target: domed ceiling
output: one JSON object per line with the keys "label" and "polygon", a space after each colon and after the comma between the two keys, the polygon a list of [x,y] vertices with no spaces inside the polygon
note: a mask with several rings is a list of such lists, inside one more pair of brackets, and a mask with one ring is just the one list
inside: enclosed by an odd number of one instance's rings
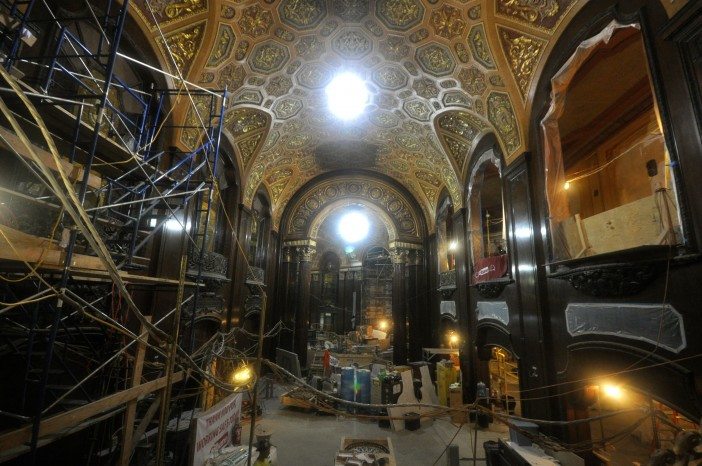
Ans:
{"label": "domed ceiling", "polygon": [[[232,93],[224,124],[241,166],[245,204],[249,204],[262,183],[270,193],[276,225],[288,200],[305,182],[326,171],[342,168],[365,168],[384,173],[408,188],[421,205],[431,228],[439,194],[445,187],[460,208],[464,169],[473,144],[486,132],[496,133],[508,161],[525,150],[529,96],[544,57],[560,30],[585,0],[472,0],[460,1],[382,0],[280,0],[252,1],[195,0],[135,0],[139,21],[162,53],[162,66],[176,67],[191,81],[214,90],[226,88]],[[366,80],[373,99],[366,112],[353,123],[341,123],[327,111],[324,88],[339,70],[353,70]],[[191,145],[196,135],[187,131],[180,135],[180,143]],[[198,123],[192,109],[178,117]]]}

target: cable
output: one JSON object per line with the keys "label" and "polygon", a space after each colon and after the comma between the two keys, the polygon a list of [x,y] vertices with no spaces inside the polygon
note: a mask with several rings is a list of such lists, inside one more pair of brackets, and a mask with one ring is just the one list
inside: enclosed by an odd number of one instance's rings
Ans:
{"label": "cable", "polygon": [[460,431],[462,430],[463,424],[461,424],[456,431],[454,435],[451,439],[446,445],[444,449],[437,458],[432,464],[432,466],[436,466],[441,458],[442,458],[457,436]]}

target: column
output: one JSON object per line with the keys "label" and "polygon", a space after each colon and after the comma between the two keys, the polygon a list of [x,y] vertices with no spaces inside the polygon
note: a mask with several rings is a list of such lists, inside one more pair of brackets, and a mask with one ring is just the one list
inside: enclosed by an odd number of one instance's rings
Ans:
{"label": "column", "polygon": [[390,252],[391,260],[393,264],[392,310],[393,320],[393,362],[397,365],[403,365],[407,363],[407,306],[405,289],[406,281],[405,277],[407,256],[407,251],[402,248],[391,248]]}
{"label": "column", "polygon": [[427,314],[422,304],[422,297],[424,294],[424,289],[422,277],[422,271],[424,262],[423,251],[417,249],[410,252],[408,256],[407,267],[407,274],[408,278],[406,281],[408,330],[409,344],[409,357],[411,361],[418,361],[422,360],[422,347],[426,337],[425,334],[428,330],[426,323],[422,322],[423,314]]}
{"label": "column", "polygon": [[306,367],[307,363],[307,346],[308,332],[310,324],[310,308],[311,265],[311,261],[316,251],[314,244],[309,244],[297,247],[297,257],[299,261],[298,286],[299,293],[297,301],[298,304],[295,317],[295,351],[298,355],[301,367]]}

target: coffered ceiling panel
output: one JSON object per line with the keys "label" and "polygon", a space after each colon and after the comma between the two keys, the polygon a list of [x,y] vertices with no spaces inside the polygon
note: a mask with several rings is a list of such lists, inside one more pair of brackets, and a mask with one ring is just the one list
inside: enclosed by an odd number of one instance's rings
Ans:
{"label": "coffered ceiling panel", "polygon": [[[230,107],[225,116],[226,135],[233,141],[241,166],[245,203],[249,203],[262,183],[271,195],[276,223],[290,197],[308,180],[327,171],[360,166],[391,176],[407,187],[421,205],[431,229],[440,191],[446,188],[459,208],[462,201],[462,173],[475,141],[487,131],[496,133],[508,162],[525,149],[530,94],[539,70],[559,32],[585,0],[264,0],[135,0],[138,18],[163,55],[163,60],[203,87],[230,90]],[[354,71],[366,81],[372,98],[363,115],[351,123],[342,123],[329,114],[324,88],[339,71]],[[178,139],[184,144],[192,143],[196,133],[185,131]],[[181,116],[193,120],[192,109]]]}

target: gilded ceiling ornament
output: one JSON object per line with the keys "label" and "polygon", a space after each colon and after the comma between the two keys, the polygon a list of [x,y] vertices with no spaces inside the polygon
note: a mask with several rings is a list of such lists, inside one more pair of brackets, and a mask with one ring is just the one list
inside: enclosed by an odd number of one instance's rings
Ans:
{"label": "gilded ceiling ornament", "polygon": [[292,87],[292,81],[289,77],[282,75],[277,75],[270,79],[268,84],[265,89],[269,95],[279,97],[288,93]]}
{"label": "gilded ceiling ornament", "polygon": [[497,3],[498,12],[527,21],[527,22],[537,24],[542,22],[546,19],[555,17],[561,9],[558,0],[502,0]]}
{"label": "gilded ceiling ornament", "polygon": [[419,75],[419,71],[414,63],[410,61],[405,61],[403,64],[409,73],[413,76],[417,76]]}
{"label": "gilded ceiling ornament", "polygon": [[295,47],[299,56],[308,60],[317,60],[325,51],[325,46],[323,41],[316,35],[301,36]]}
{"label": "gilded ceiling ornament", "polygon": [[391,128],[397,126],[399,123],[398,118],[393,114],[389,112],[380,110],[375,110],[377,111],[371,113],[368,118],[371,123],[379,127],[384,128]]}
{"label": "gilded ceiling ornament", "polygon": [[281,134],[277,131],[270,131],[262,149],[262,152],[268,151],[273,148],[276,144]]}
{"label": "gilded ceiling ornament", "polygon": [[435,82],[429,78],[423,77],[425,78],[416,79],[413,84],[413,88],[417,94],[417,95],[426,99],[436,98],[439,93],[439,89]]}
{"label": "gilded ceiling ornament", "polygon": [[268,184],[273,184],[282,180],[285,180],[293,175],[293,170],[289,168],[278,168],[280,169],[273,170],[271,174],[265,179]]}
{"label": "gilded ceiling ornament", "polygon": [[331,70],[323,63],[305,63],[296,75],[296,78],[299,84],[310,89],[319,89],[327,85],[331,79]]}
{"label": "gilded ceiling ornament", "polygon": [[406,102],[403,106],[404,109],[410,117],[425,122],[429,120],[433,111],[431,107],[427,103],[422,100],[415,99]]}
{"label": "gilded ceiling ornament", "polygon": [[270,191],[273,204],[277,204],[281,196],[284,191],[290,180],[291,179],[286,179],[277,183],[270,185]]}
{"label": "gilded ceiling ornament", "polygon": [[484,29],[482,24],[474,26],[470,31],[469,36],[469,42],[473,55],[478,62],[488,69],[494,69],[495,67],[494,61],[486,38]]}
{"label": "gilded ceiling ornament", "polygon": [[476,98],[474,105],[474,108],[477,113],[483,116],[485,115],[485,111],[483,102],[480,98]]}
{"label": "gilded ceiling ornament", "polygon": [[477,67],[472,67],[470,68],[463,68],[457,76],[464,90],[472,95],[482,95],[485,91],[487,87],[484,73],[480,71]]}
{"label": "gilded ceiling ornament", "polygon": [[454,45],[454,49],[456,52],[456,54],[461,62],[466,63],[470,62],[470,55],[467,48],[463,43],[459,42],[458,42]]}
{"label": "gilded ceiling ornament", "polygon": [[352,59],[359,59],[367,55],[372,50],[372,42],[362,31],[353,29],[349,30],[342,30],[332,41],[332,47],[334,51],[345,58]]}
{"label": "gilded ceiling ornament", "polygon": [[[193,106],[190,106],[186,115],[185,122],[186,128],[182,131],[180,139],[188,148],[193,149],[199,145],[200,139],[204,136],[204,132],[200,128],[201,122],[193,108]],[[200,95],[193,96],[194,103],[194,107],[200,115],[208,114],[209,110],[209,100],[207,97]]]}
{"label": "gilded ceiling ornament", "polygon": [[384,31],[382,27],[374,21],[372,19],[368,19],[363,23],[367,30],[368,30],[374,35],[377,37],[381,37],[384,36]]}
{"label": "gilded ceiling ornament", "polygon": [[246,40],[241,40],[238,45],[235,52],[235,58],[237,61],[241,61],[245,58],[250,45],[248,41]]}
{"label": "gilded ceiling ornament", "polygon": [[327,20],[324,25],[320,28],[319,33],[324,37],[331,35],[331,33],[339,27],[339,23],[337,21],[333,20]]}
{"label": "gilded ceiling ornament", "polygon": [[180,16],[196,12],[199,9],[203,8],[204,4],[204,0],[186,0],[173,3],[166,6],[164,12],[166,17],[170,19],[174,19]]}
{"label": "gilded ceiling ornament", "polygon": [[441,88],[446,89],[456,87],[458,86],[458,84],[455,80],[451,79],[446,79],[448,80],[444,80],[439,83]]}
{"label": "gilded ceiling ornament", "polygon": [[293,75],[298,70],[302,63],[300,60],[296,60],[291,63],[290,63],[286,69],[286,73],[289,75]]}
{"label": "gilded ceiling ornament", "polygon": [[503,81],[501,76],[496,74],[490,76],[489,79],[490,84],[491,84],[496,87],[504,87],[504,81]]}
{"label": "gilded ceiling ornament", "polygon": [[333,0],[332,5],[333,13],[338,16],[343,20],[349,22],[357,22],[364,18],[369,13],[369,0]]}
{"label": "gilded ceiling ornament", "polygon": [[238,22],[239,27],[243,33],[255,38],[267,33],[273,23],[273,18],[271,12],[263,8],[258,4],[256,3],[244,9],[241,17]]}
{"label": "gilded ceiling ornament", "polygon": [[410,46],[406,44],[403,37],[390,35],[384,40],[379,43],[381,53],[386,60],[399,61],[408,56],[410,52]]}
{"label": "gilded ceiling ornament", "polygon": [[236,108],[229,111],[225,114],[224,126],[235,139],[247,134],[268,127],[269,118],[265,112],[251,108],[246,107],[244,108]]}
{"label": "gilded ceiling ornament", "polygon": [[[406,133],[399,134],[395,139],[398,144],[405,149],[414,152],[420,152],[422,149],[422,145],[420,139],[414,135],[410,133]],[[414,101],[417,102],[424,103],[419,101]]]}
{"label": "gilded ceiling ornament", "polygon": [[533,75],[545,45],[545,41],[510,30],[502,28],[498,28],[499,34],[504,52],[523,99],[526,99]]}
{"label": "gilded ceiling ornament", "polygon": [[249,164],[256,152],[257,147],[259,147],[262,141],[263,133],[258,133],[249,137],[237,142],[237,146],[242,159],[243,166],[247,168]]}
{"label": "gilded ceiling ornament", "polygon": [[244,83],[246,72],[242,66],[234,63],[230,63],[221,70],[218,81],[218,85],[220,89],[224,89],[226,87],[228,90],[233,91],[241,87]]}
{"label": "gilded ceiling ornament", "polygon": [[375,70],[372,74],[372,80],[380,87],[391,90],[397,90],[407,85],[409,77],[405,71],[397,65],[387,64]]}
{"label": "gilded ceiling ornament", "polygon": [[289,59],[289,55],[287,47],[273,40],[269,40],[261,44],[255,46],[248,60],[249,66],[255,71],[266,73],[274,72],[280,70]]}
{"label": "gilded ceiling ornament", "polygon": [[452,106],[456,105],[465,107],[470,108],[472,107],[472,101],[469,96],[462,91],[456,90],[445,93],[443,98],[443,102],[445,106]]}
{"label": "gilded ceiling ornament", "polygon": [[424,183],[418,183],[423,193],[432,205],[433,204],[438,195],[438,190],[431,186]]}
{"label": "gilded ceiling ornament", "polygon": [[452,133],[468,141],[473,141],[487,125],[481,120],[468,112],[460,111],[450,111],[445,113],[438,118],[438,124],[441,129]]}
{"label": "gilded ceiling ornament", "polygon": [[455,162],[457,167],[462,170],[468,154],[470,147],[466,144],[456,139],[449,136],[443,135],[442,138],[443,138],[449,153]]}
{"label": "gilded ceiling ornament", "polygon": [[[186,76],[192,62],[193,57],[198,50],[202,41],[205,24],[206,23],[202,22],[190,28],[169,34],[166,38],[165,45],[162,39],[159,43],[159,47],[169,63],[171,62],[171,57],[175,65],[185,77]],[[170,49],[170,53],[165,48]]]}
{"label": "gilded ceiling ornament", "polygon": [[414,171],[415,176],[420,180],[428,183],[437,188],[441,187],[442,181],[434,174],[430,172],[422,170]]}
{"label": "gilded ceiling ornament", "polygon": [[288,42],[293,42],[295,39],[295,35],[286,29],[280,27],[275,29],[275,36],[279,38]]}
{"label": "gilded ceiling ornament", "polygon": [[416,43],[420,42],[428,37],[429,37],[429,32],[426,28],[422,28],[410,34],[409,39],[412,43]]}
{"label": "gilded ceiling ornament", "polygon": [[292,117],[296,115],[301,110],[303,106],[302,102],[298,99],[292,98],[284,98],[286,99],[279,100],[274,104],[272,108],[274,113],[278,119],[284,120]]}
{"label": "gilded ceiling ornament", "polygon": [[279,15],[282,21],[287,24],[298,29],[309,29],[315,27],[322,19],[326,14],[326,2],[323,0],[283,0],[278,7]]}
{"label": "gilded ceiling ornament", "polygon": [[466,25],[461,16],[460,10],[449,5],[443,5],[442,7],[433,11],[431,15],[431,24],[436,34],[450,40],[463,34]]}
{"label": "gilded ceiling ornament", "polygon": [[261,92],[257,89],[246,88],[241,90],[234,95],[233,102],[236,103],[247,103],[251,104],[260,105],[263,99]]}
{"label": "gilded ceiling ornament", "polygon": [[205,84],[213,82],[215,78],[215,76],[213,72],[203,72],[200,77],[199,80],[200,83],[205,83]]}
{"label": "gilded ceiling ornament", "polygon": [[416,25],[421,21],[424,14],[424,7],[420,0],[378,0],[376,4],[376,14],[385,25],[390,28],[405,31]]}
{"label": "gilded ceiling ornament", "polygon": [[264,77],[256,76],[250,76],[247,80],[247,84],[254,86],[261,86],[265,83],[265,79]]}
{"label": "gilded ceiling ornament", "polygon": [[507,94],[500,92],[492,92],[489,96],[487,101],[488,109],[488,118],[496,129],[502,140],[509,155],[513,154],[520,146],[520,136],[517,122],[512,105]]}
{"label": "gilded ceiling ornament", "polygon": [[381,93],[375,96],[374,103],[380,108],[384,109],[389,110],[393,109],[399,106],[399,101],[394,95],[386,93]]}
{"label": "gilded ceiling ornament", "polygon": [[477,20],[480,19],[481,13],[481,6],[479,5],[475,5],[477,6],[471,7],[468,11],[468,17],[473,20]]}
{"label": "gilded ceiling ornament", "polygon": [[235,40],[233,29],[228,24],[220,24],[214,46],[206,66],[211,67],[216,67],[223,63],[229,56],[234,44]]}
{"label": "gilded ceiling ornament", "polygon": [[416,50],[415,57],[425,72],[437,77],[444,76],[453,72],[456,66],[451,51],[445,46],[437,43],[433,43],[421,47]]}
{"label": "gilded ceiling ornament", "polygon": [[223,5],[221,8],[221,14],[222,18],[227,19],[233,19],[235,15],[235,8],[230,5]]}

